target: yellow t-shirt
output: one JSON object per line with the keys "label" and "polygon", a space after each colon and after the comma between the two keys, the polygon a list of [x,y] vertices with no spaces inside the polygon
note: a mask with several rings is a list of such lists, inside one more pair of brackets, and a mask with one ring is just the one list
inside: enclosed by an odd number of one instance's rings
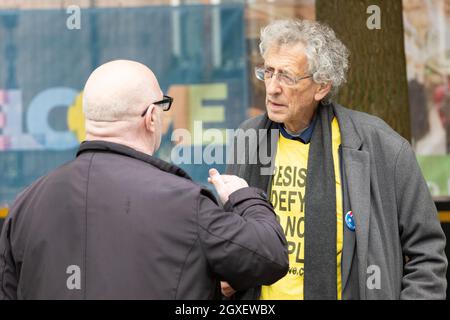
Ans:
{"label": "yellow t-shirt", "polygon": [[[303,299],[304,255],[305,191],[308,157],[310,144],[304,144],[298,141],[285,138],[280,133],[277,149],[277,154],[275,160],[275,170],[272,182],[270,197],[271,201],[274,206],[277,217],[284,231],[288,243],[289,261],[289,270],[286,276],[270,286],[262,286],[260,300],[278,300]],[[332,146],[335,176],[336,180],[337,244],[337,299],[341,300],[342,285],[341,280],[341,263],[343,243],[343,204],[338,150],[341,143],[339,127],[336,117],[332,122]]]}

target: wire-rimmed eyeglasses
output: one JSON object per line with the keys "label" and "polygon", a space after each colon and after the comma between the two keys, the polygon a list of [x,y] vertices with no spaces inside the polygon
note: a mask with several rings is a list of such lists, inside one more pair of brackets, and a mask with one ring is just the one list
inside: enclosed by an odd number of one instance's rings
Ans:
{"label": "wire-rimmed eyeglasses", "polygon": [[312,75],[301,76],[299,77],[295,77],[285,73],[275,73],[273,69],[269,68],[261,67],[257,67],[256,66],[255,71],[256,78],[262,81],[264,81],[270,79],[275,75],[276,78],[279,83],[283,85],[290,86],[296,85],[300,80],[306,79],[312,77]]}

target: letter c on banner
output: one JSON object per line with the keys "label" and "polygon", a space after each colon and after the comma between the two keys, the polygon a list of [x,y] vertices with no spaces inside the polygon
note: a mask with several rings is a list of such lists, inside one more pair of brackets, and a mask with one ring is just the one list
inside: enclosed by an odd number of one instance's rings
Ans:
{"label": "letter c on banner", "polygon": [[[48,89],[40,93],[31,101],[27,114],[27,126],[29,134],[33,135],[37,141],[43,145],[45,149],[56,150],[64,150],[74,148],[80,144],[73,133],[69,131],[57,131],[50,127],[48,123],[48,115],[53,108],[64,106],[67,108],[72,104],[78,93],[77,91],[71,88],[59,87]],[[67,121],[65,117],[63,121]]]}

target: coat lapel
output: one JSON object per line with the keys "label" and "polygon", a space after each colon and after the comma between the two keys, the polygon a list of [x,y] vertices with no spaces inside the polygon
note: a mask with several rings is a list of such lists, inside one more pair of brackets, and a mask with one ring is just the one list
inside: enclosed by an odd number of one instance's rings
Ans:
{"label": "coat lapel", "polygon": [[[349,257],[353,257],[355,248],[354,241],[356,235],[356,251],[358,262],[359,288],[360,298],[365,300],[365,290],[367,263],[368,239],[369,233],[370,211],[370,160],[368,152],[361,150],[363,142],[353,122],[346,109],[338,105],[335,105],[335,113],[338,119],[341,135],[343,164],[345,175],[349,206],[348,211],[352,210],[356,228],[354,236],[348,232],[344,232],[344,244],[343,261]],[[343,268],[342,273],[343,277],[342,288],[345,288],[348,279],[351,266],[351,260],[343,262]],[[346,228],[344,220],[344,228]]]}
{"label": "coat lapel", "polygon": [[345,222],[345,217],[346,213],[350,211],[351,207],[349,199],[347,177],[342,160],[343,156],[342,146],[341,145],[339,156],[342,188],[343,202],[343,214],[342,218],[344,222],[343,231],[343,247],[341,263],[341,271],[342,281],[343,299],[348,298],[344,294],[347,292],[346,287],[348,279],[353,261],[354,252],[355,248],[356,240],[355,232],[346,227]]}
{"label": "coat lapel", "polygon": [[[358,261],[358,272],[361,279],[366,279],[368,241],[370,214],[370,182],[370,171],[369,156],[369,152],[343,148],[343,155],[348,184],[348,190],[350,206],[356,226],[355,235],[356,233],[356,246]],[[360,286],[359,291],[362,299],[365,299],[365,281],[360,281]],[[354,245],[353,248],[348,248],[354,250]]]}

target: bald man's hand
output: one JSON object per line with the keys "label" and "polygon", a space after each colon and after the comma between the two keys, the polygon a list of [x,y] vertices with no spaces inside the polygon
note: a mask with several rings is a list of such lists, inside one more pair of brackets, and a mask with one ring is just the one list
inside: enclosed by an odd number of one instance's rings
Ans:
{"label": "bald man's hand", "polygon": [[228,298],[229,298],[236,293],[236,290],[235,290],[230,286],[228,282],[222,281],[221,282],[221,289],[222,295],[223,295]]}
{"label": "bald man's hand", "polygon": [[209,175],[208,182],[212,184],[215,188],[217,192],[222,203],[224,204],[229,200],[229,195],[238,190],[243,188],[248,187],[247,182],[243,179],[233,175],[222,175],[215,169],[209,169]]}

